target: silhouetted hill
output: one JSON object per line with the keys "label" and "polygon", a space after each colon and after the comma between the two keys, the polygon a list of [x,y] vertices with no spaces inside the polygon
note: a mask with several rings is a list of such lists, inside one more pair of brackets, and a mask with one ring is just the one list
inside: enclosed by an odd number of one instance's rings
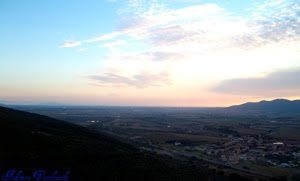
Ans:
{"label": "silhouetted hill", "polygon": [[95,180],[178,180],[207,180],[209,173],[207,169],[193,169],[174,160],[166,157],[156,156],[149,153],[141,152],[133,147],[116,139],[73,124],[43,116],[0,107],[0,161],[1,175],[4,169],[12,168],[23,169],[32,169],[41,168],[51,170],[71,170],[71,180],[80,180],[84,181]]}
{"label": "silhouetted hill", "polygon": [[228,112],[232,113],[249,114],[262,114],[266,115],[283,116],[291,116],[300,115],[300,100],[296,100],[292,101],[284,99],[274,99],[276,100],[269,101],[251,102],[240,105],[232,106],[224,109]]}

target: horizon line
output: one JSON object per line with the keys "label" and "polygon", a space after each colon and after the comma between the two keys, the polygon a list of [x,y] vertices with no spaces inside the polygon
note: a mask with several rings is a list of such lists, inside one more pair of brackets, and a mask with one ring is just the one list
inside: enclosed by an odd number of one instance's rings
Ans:
{"label": "horizon line", "polygon": [[0,106],[27,106],[54,107],[134,107],[139,108],[137,107],[146,108],[195,108],[208,109],[225,108],[233,106],[242,105],[248,103],[255,103],[264,102],[262,101],[270,102],[278,100],[283,100],[292,102],[295,101],[299,101],[299,99],[292,99],[294,100],[281,98],[275,98],[277,99],[266,100],[264,99],[256,102],[252,102],[250,101],[239,104],[234,104],[227,106],[167,106],[159,105],[161,106],[155,105],[119,105],[115,104],[111,105],[91,104],[75,104],[59,103],[53,102],[55,103],[14,103],[4,102],[0,102]]}

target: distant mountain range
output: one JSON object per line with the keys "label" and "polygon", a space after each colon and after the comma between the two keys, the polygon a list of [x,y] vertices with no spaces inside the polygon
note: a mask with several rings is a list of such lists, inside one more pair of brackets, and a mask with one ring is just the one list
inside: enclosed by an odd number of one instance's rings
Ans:
{"label": "distant mountain range", "polygon": [[[207,107],[199,108],[200,112],[204,112],[214,114],[227,114],[236,115],[259,116],[273,116],[278,117],[285,116],[289,117],[290,116],[295,117],[295,116],[300,118],[300,100],[277,99],[269,101],[264,100],[259,102],[248,102],[240,105],[236,105],[224,108],[211,108]],[[36,107],[59,106],[64,106],[68,107],[68,105],[58,104],[55,103],[31,105],[5,105],[0,103],[0,106],[6,106],[31,112],[35,112]],[[31,107],[34,106],[34,109],[27,109]],[[81,107],[85,107],[87,106],[83,106]]]}
{"label": "distant mountain range", "polygon": [[222,111],[224,111],[228,113],[239,114],[254,114],[261,115],[282,116],[300,116],[300,100],[293,100],[293,101],[285,99],[274,99],[276,100],[269,101],[265,101],[265,100],[258,102],[249,102],[244,104],[232,106],[223,109]]}

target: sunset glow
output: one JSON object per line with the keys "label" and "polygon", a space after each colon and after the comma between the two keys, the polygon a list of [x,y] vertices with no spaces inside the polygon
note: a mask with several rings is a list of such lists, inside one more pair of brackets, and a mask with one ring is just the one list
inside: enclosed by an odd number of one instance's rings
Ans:
{"label": "sunset glow", "polygon": [[0,40],[0,103],[15,104],[39,104],[52,103],[78,105],[119,105],[142,106],[225,106],[264,99],[269,100],[277,98],[300,99],[300,2],[296,0],[233,1],[207,0],[200,1],[168,0],[128,0],[52,1],[30,1],[0,1]]}

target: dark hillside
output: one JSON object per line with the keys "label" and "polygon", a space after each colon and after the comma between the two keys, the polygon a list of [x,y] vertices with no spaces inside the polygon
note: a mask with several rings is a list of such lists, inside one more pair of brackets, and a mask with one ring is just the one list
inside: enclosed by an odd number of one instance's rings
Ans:
{"label": "dark hillside", "polygon": [[133,147],[118,140],[110,137],[73,124],[43,116],[0,107],[0,141],[1,145],[0,154],[0,172],[2,176],[4,169],[18,168],[27,170],[41,168],[51,170],[71,170],[71,180],[82,180],[86,181],[91,180],[207,180],[209,173],[207,169],[197,169],[197,171],[184,165],[179,164],[172,159],[141,152]]}

